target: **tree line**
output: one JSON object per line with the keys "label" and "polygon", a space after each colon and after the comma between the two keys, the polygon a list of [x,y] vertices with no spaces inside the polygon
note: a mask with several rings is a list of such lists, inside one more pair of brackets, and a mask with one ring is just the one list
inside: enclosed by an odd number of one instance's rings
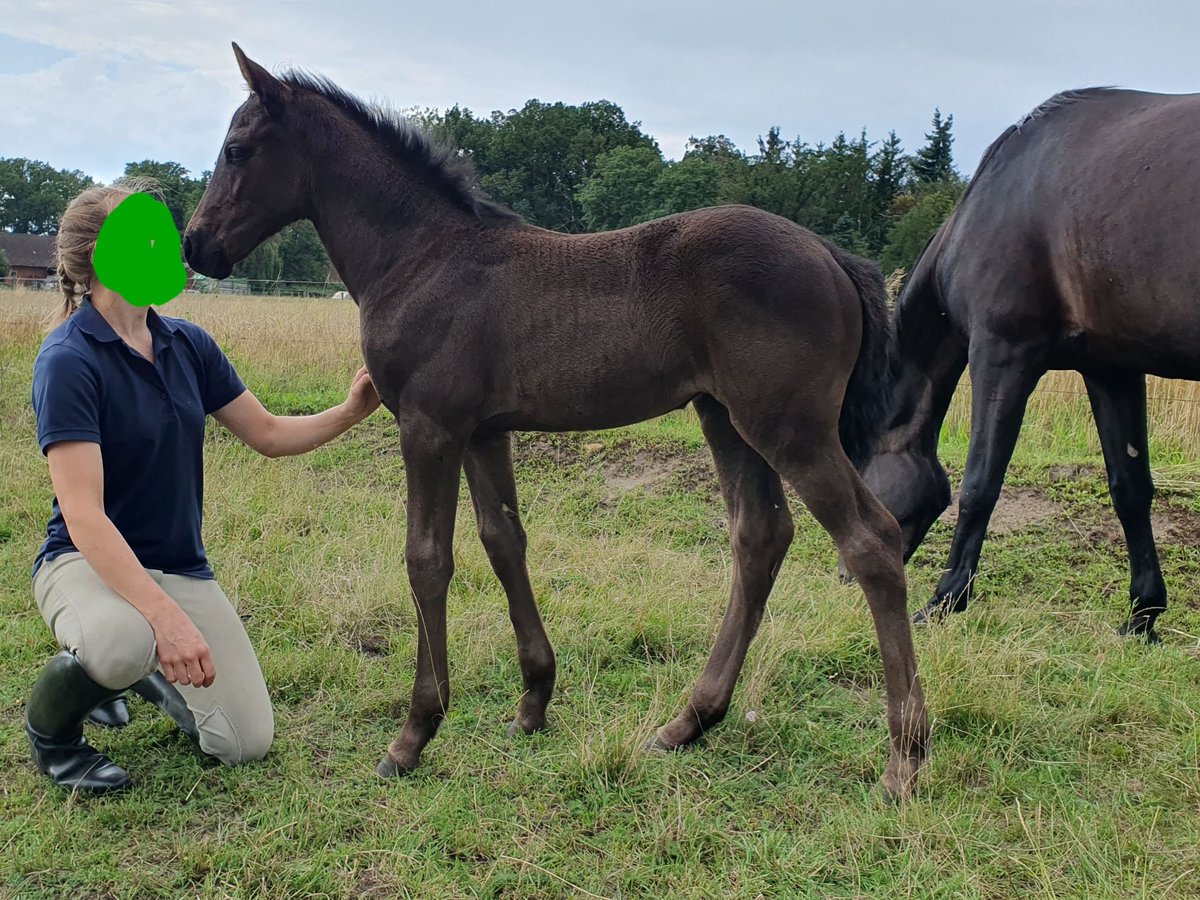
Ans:
{"label": "tree line", "polygon": [[[665,159],[655,139],[629,120],[620,106],[604,100],[576,105],[529,100],[522,108],[480,117],[463,107],[408,112],[410,117],[440,139],[451,142],[474,161],[481,188],[537,226],[568,232],[598,231],[624,227],[669,214],[722,203],[746,203],[791,219],[852,251],[879,261],[885,272],[910,266],[959,198],[965,184],[953,162],[953,118],[935,111],[923,145],[909,155],[893,131],[880,140],[840,133],[826,144],[784,139],[780,128],[772,126],[751,151],[743,150],[722,134],[691,138],[681,160]],[[0,229],[28,234],[53,234],[68,201],[94,180],[79,170],[56,169],[44,161],[0,158]],[[311,222],[290,225],[236,267],[235,277],[320,283],[336,277]],[[126,164],[125,176],[151,176],[161,185],[164,200],[181,232],[199,201],[212,172],[194,175],[178,162],[146,160]]]}

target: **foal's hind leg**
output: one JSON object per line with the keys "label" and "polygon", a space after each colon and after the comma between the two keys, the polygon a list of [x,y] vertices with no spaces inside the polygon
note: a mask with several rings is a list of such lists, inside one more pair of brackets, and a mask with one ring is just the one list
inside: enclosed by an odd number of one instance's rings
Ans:
{"label": "foal's hind leg", "polygon": [[834,540],[849,572],[855,577],[865,593],[874,621],[884,666],[891,750],[889,761],[881,782],[888,799],[901,800],[910,795],[916,774],[925,756],[929,733],[925,704],[918,676],[907,603],[900,531],[897,523],[866,486],[842,450],[835,426],[818,430],[814,424],[813,431],[798,438],[791,428],[787,439],[750,435],[751,441],[795,489],[812,514]]}
{"label": "foal's hind leg", "polygon": [[474,439],[468,446],[465,468],[481,540],[508,598],[510,618],[516,634],[518,654],[525,690],[516,717],[509,730],[510,736],[520,730],[530,734],[544,727],[547,706],[552,696],[556,672],[555,656],[541,621],[526,567],[527,538],[518,515],[517,497],[511,457],[511,438],[507,432]]}
{"label": "foal's hind leg", "polygon": [[793,526],[778,476],[756,452],[748,446],[730,423],[727,410],[711,397],[701,396],[694,403],[716,464],[728,512],[728,523],[735,570],[731,599],[711,654],[686,707],[669,723],[661,728],[649,746],[662,749],[675,749],[697,739],[704,731],[720,722],[725,716],[749,646],[760,623],[770,591],[793,535]]}
{"label": "foal's hind leg", "polygon": [[1150,471],[1147,436],[1145,376],[1140,373],[1105,377],[1085,376],[1085,381],[1100,436],[1107,469],[1110,493],[1126,537],[1131,567],[1131,616],[1120,630],[1122,635],[1134,634],[1145,635],[1150,642],[1157,642],[1159,638],[1154,628],[1155,619],[1166,608],[1167,600],[1152,530],[1150,511],[1154,490]]}

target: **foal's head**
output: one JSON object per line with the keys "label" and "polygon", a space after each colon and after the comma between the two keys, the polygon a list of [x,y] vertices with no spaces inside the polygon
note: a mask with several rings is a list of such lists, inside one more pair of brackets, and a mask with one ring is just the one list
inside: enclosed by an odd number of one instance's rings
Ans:
{"label": "foal's head", "polygon": [[379,214],[392,227],[402,227],[408,222],[464,222],[494,225],[521,221],[511,211],[479,192],[472,163],[451,146],[430,137],[385,106],[364,103],[323,78],[296,71],[277,78],[252,61],[234,44],[235,56],[252,94],[234,115],[217,164],[206,191],[189,224],[183,248],[193,269],[221,279],[264,240],[297,218],[318,218],[330,193],[330,177],[354,179],[353,188],[344,182],[331,191],[358,197],[354,215]]}
{"label": "foal's head", "polygon": [[260,243],[291,222],[309,215],[312,160],[290,129],[296,90],[248,58],[235,43],[235,56],[252,94],[234,115],[214,171],[203,196],[188,225],[183,245],[188,262],[196,271],[218,278],[228,277],[234,264],[248,256]]}

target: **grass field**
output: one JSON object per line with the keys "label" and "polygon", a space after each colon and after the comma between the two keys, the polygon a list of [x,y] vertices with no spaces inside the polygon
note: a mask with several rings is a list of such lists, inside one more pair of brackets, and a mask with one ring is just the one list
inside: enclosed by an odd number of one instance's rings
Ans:
{"label": "grass field", "polygon": [[[453,706],[420,771],[390,783],[372,773],[408,701],[416,627],[403,568],[404,476],[394,424],[381,412],[345,437],[303,458],[271,461],[256,456],[214,425],[207,440],[206,542],[219,579],[246,618],[277,708],[277,743],[264,763],[232,770],[208,762],[164,719],[134,700],[134,724],[120,732],[89,732],[94,743],[131,771],[138,787],[122,797],[68,798],[32,769],[21,724],[23,697],[54,646],[32,603],[28,569],[46,523],[51,494],[28,400],[30,373],[50,295],[0,293],[0,824],[0,897],[1153,897],[1200,897],[1200,406],[1195,385],[1155,383],[1152,421],[1157,533],[1172,606],[1160,621],[1163,646],[1121,642],[1112,631],[1126,613],[1127,555],[1107,495],[1093,426],[1075,381],[1056,374],[1035,399],[985,554],[976,605],[941,628],[918,631],[918,652],[934,730],[931,759],[913,803],[889,809],[872,792],[887,755],[880,661],[861,592],[837,582],[833,545],[798,505],[797,534],[726,722],[691,752],[645,756],[640,743],[683,702],[713,640],[731,577],[722,506],[694,416],[685,412],[614,433],[521,437],[517,456],[532,580],[559,657],[559,687],[545,734],[506,739],[521,685],[503,594],[478,543],[467,503],[460,506],[449,607]],[[167,308],[210,329],[254,391],[276,412],[306,412],[339,401],[357,364],[356,309],[347,302],[184,297]],[[941,521],[908,569],[913,606],[928,598],[948,549],[952,526]],[[958,401],[946,424],[942,452],[956,482],[965,456],[966,408]]]}

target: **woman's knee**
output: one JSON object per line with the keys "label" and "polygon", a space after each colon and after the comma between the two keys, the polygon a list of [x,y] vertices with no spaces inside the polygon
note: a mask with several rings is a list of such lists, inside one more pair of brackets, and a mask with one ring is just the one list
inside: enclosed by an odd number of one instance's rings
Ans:
{"label": "woman's knee", "polygon": [[82,639],[74,650],[85,671],[98,685],[114,690],[122,690],[134,684],[154,671],[158,664],[156,646],[153,632],[146,621],[138,615],[137,620],[123,618],[111,623],[95,624],[84,633]]}
{"label": "woman's knee", "polygon": [[264,758],[272,745],[274,734],[273,713],[269,710],[264,714],[246,714],[231,716],[223,709],[219,707],[211,712],[202,722],[198,722],[200,748],[204,753],[217,759],[224,764],[232,766],[258,761]]}

